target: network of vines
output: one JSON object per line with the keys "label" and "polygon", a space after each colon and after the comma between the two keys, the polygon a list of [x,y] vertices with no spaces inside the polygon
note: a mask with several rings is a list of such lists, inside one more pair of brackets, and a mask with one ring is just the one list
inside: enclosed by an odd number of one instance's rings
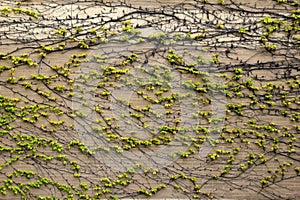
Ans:
{"label": "network of vines", "polygon": [[300,15],[299,2],[286,0],[246,1],[210,0],[168,1],[95,1],[87,0],[15,1],[1,0],[0,8],[0,199],[141,199],[145,198],[206,199],[300,199],[300,124],[300,61],[300,25]]}

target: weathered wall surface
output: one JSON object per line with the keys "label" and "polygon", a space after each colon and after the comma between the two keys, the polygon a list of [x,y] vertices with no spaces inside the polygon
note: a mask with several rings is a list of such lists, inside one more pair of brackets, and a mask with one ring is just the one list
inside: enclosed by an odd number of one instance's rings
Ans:
{"label": "weathered wall surface", "polygon": [[183,1],[132,1],[128,2],[96,1],[30,1],[21,2],[9,1],[0,1],[0,199],[141,199],[145,198],[164,199],[299,199],[300,150],[299,146],[300,88],[299,69],[299,26],[300,12],[297,2],[255,1]]}

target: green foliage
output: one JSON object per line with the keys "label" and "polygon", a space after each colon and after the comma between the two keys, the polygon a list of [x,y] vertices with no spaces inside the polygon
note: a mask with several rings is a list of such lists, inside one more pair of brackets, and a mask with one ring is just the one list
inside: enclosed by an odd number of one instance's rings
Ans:
{"label": "green foliage", "polygon": [[170,64],[180,65],[184,65],[184,61],[182,56],[180,56],[176,55],[173,51],[169,51],[169,54],[168,52],[167,58]]}
{"label": "green foliage", "polygon": [[240,28],[239,29],[239,33],[243,34],[247,32],[246,31],[250,30],[248,28],[244,28],[242,27]]}
{"label": "green foliage", "polygon": [[[155,197],[164,188],[173,189],[189,198],[215,198],[206,186],[213,181],[226,181],[230,184],[238,177],[248,177],[249,187],[260,185],[261,196],[276,183],[294,179],[300,175],[297,159],[300,114],[297,110],[300,104],[298,94],[300,86],[299,76],[295,75],[297,67],[288,63],[292,73],[285,69],[285,63],[274,66],[283,55],[281,50],[299,44],[299,10],[290,10],[284,15],[276,15],[269,12],[254,24],[240,23],[235,26],[219,18],[196,30],[188,27],[194,15],[185,14],[186,18],[179,15],[172,16],[162,8],[157,10],[129,7],[120,18],[91,22],[99,18],[92,14],[84,20],[71,18],[49,27],[52,31],[47,39],[35,41],[14,51],[0,54],[1,91],[0,100],[0,153],[3,157],[0,166],[0,173],[3,179],[0,185],[0,197],[30,199],[117,199],[125,197]],[[268,62],[272,70],[263,69],[265,63],[232,58],[238,48],[254,51],[248,44],[254,33],[256,42],[262,45],[276,61]],[[25,23],[42,24],[51,20],[31,10],[22,8],[23,2],[15,8],[2,7],[1,16],[13,20],[22,17]],[[136,29],[141,19],[145,23],[157,16],[165,21],[154,22],[155,27],[170,20],[170,27],[176,20],[182,25],[175,34],[160,32],[146,36]],[[172,164],[156,168],[143,163],[133,163],[134,158],[142,155],[149,161],[171,160]],[[203,1],[207,5],[202,8],[232,6],[221,0],[213,2]],[[207,42],[207,49],[200,52],[198,46],[191,50],[182,46],[189,42],[201,46]],[[232,47],[226,45],[233,41],[223,41],[223,35],[231,34],[238,38]],[[116,52],[113,45],[122,40],[121,51]],[[269,72],[274,76],[271,83],[264,72]],[[150,46],[136,49],[136,42]],[[286,1],[276,1],[293,6],[297,4]],[[209,63],[205,63],[206,53],[211,55]],[[168,156],[156,154],[157,150],[165,152]],[[290,62],[293,55],[288,55],[286,62]],[[20,37],[19,45],[26,43]],[[114,50],[106,51],[107,45]],[[190,166],[190,162],[201,166]],[[60,61],[54,59],[59,55]],[[284,39],[278,38],[277,33]]]}

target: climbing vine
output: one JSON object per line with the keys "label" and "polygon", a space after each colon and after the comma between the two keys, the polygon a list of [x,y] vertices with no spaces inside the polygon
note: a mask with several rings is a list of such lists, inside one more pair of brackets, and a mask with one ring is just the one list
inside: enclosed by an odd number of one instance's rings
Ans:
{"label": "climbing vine", "polygon": [[53,0],[48,2],[30,1],[4,1],[0,3],[0,175],[0,199],[87,199],[164,198],[209,199],[218,198],[251,199],[283,199],[299,197],[300,162],[299,157],[300,111],[299,46],[300,42],[299,27],[300,12],[298,1],[269,0],[265,2],[215,1],[165,2],[93,1],[87,0],[74,2]]}

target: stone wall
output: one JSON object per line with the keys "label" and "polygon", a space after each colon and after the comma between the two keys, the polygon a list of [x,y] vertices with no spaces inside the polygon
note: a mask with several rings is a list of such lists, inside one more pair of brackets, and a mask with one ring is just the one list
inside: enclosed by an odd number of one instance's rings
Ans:
{"label": "stone wall", "polygon": [[300,12],[297,2],[257,1],[144,1],[121,2],[117,1],[37,1],[32,0],[21,2],[3,0],[0,4],[0,199],[166,199],[300,199],[299,186],[300,163],[299,158],[300,104],[299,93],[299,26]]}

